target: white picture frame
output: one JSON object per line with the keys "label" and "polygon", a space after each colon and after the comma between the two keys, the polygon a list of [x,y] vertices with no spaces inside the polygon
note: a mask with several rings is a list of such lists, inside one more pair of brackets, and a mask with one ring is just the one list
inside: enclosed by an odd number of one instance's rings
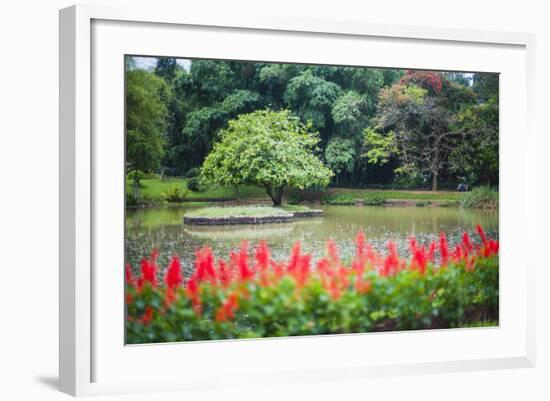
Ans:
{"label": "white picture frame", "polygon": [[[74,396],[174,389],[195,389],[244,384],[251,378],[259,382],[352,378],[357,379],[376,376],[535,366],[534,275],[535,263],[530,243],[514,231],[534,230],[537,209],[526,199],[536,186],[532,174],[535,165],[534,100],[534,36],[530,34],[371,24],[365,22],[306,20],[249,15],[239,19],[202,15],[188,15],[183,11],[154,8],[115,8],[107,6],[79,5],[60,10],[60,390]],[[100,263],[109,260],[117,267],[121,257],[108,246],[119,247],[121,197],[108,189],[123,182],[115,173],[107,185],[107,174],[122,163],[123,136],[115,135],[109,144],[93,134],[109,127],[123,134],[123,116],[114,114],[122,109],[123,82],[118,82],[123,70],[122,57],[119,71],[108,61],[112,55],[131,54],[179,56],[212,56],[220,34],[251,46],[219,47],[215,56],[220,58],[253,59],[254,55],[268,61],[298,61],[298,45],[288,45],[286,54],[277,43],[291,40],[306,45],[300,56],[311,62],[365,65],[365,60],[353,58],[346,46],[401,46],[422,53],[422,47],[436,49],[444,59],[403,59],[408,53],[374,55],[370,65],[402,67],[398,63],[407,63],[410,67],[474,71],[476,66],[485,65],[484,70],[503,74],[501,105],[501,236],[503,268],[501,272],[501,324],[499,328],[439,331],[435,332],[332,336],[317,338],[266,339],[125,347],[121,339],[116,312],[111,320],[108,308],[117,310],[124,296],[109,289],[120,287],[118,282],[105,286],[112,275],[96,270]],[[174,43],[158,40],[169,35],[193,35],[203,46],[178,54]],[[166,374],[183,346],[187,357],[196,362],[195,367],[173,375]],[[138,361],[158,366],[146,381],[131,371]],[[206,352],[220,356],[217,370],[208,372],[199,358]],[[391,345],[402,350],[400,358],[378,355],[373,349]],[[431,356],[423,359],[406,347],[412,340],[416,347],[433,347]],[[369,358],[363,358],[360,352],[341,357],[342,349],[372,348]],[[283,358],[276,357],[285,353],[302,357],[287,369]],[[320,43],[334,49],[333,55],[324,55],[314,50]],[[253,46],[258,34],[273,46]],[[332,41],[336,41],[347,59],[340,59]],[[325,361],[315,357],[320,347],[326,350]],[[454,354],[440,351],[454,341]],[[240,359],[237,367],[224,364],[231,358]],[[94,295],[98,288],[104,289],[101,303]],[[105,221],[114,222],[112,233],[104,226]],[[452,64],[452,58],[464,54],[461,62]],[[473,350],[462,349],[461,342],[472,345]],[[524,133],[519,139],[510,134],[519,130]],[[108,331],[113,330],[113,340],[106,339]],[[111,211],[105,199],[114,200]],[[515,249],[507,249],[505,244],[515,244]],[[243,372],[247,379],[238,379]]]}

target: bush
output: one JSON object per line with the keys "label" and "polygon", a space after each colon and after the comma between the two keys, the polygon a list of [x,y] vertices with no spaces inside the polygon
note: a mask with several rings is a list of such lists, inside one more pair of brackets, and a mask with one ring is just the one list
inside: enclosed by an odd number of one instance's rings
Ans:
{"label": "bush", "polygon": [[147,178],[147,174],[139,170],[133,170],[127,174],[127,179],[130,181],[134,181],[138,183],[142,182],[140,181]]}
{"label": "bush", "polygon": [[174,203],[182,202],[186,199],[188,194],[188,190],[178,187],[171,187],[171,188],[164,192],[163,191],[162,198],[165,200],[169,202],[176,202]]}
{"label": "bush", "polygon": [[190,178],[187,182],[187,188],[193,192],[201,192],[200,181],[198,177],[192,177],[194,178]]}
{"label": "bush", "polygon": [[329,194],[331,195],[326,195],[322,197],[321,202],[322,204],[331,205],[352,205],[356,202],[354,200],[351,196],[344,194]]}
{"label": "bush", "polygon": [[497,209],[499,206],[499,195],[498,191],[490,187],[486,186],[482,186],[475,188],[470,192],[465,192],[460,201],[460,205],[465,208],[492,209]]}
{"label": "bush", "polygon": [[364,199],[364,205],[369,206],[380,206],[384,204],[385,203],[385,199],[377,195],[372,194],[374,195],[367,195]]}
{"label": "bush", "polygon": [[261,241],[254,251],[254,261],[249,261],[248,243],[244,243],[225,260],[216,259],[208,246],[196,251],[196,269],[189,278],[184,280],[179,259],[173,256],[161,283],[158,282],[157,252],[141,262],[141,276],[134,279],[131,266],[126,267],[127,342],[131,344],[196,340],[348,333],[379,331],[458,327],[498,320],[499,289],[498,284],[498,242],[487,238],[479,226],[481,241],[476,244],[465,233],[462,242],[450,251],[444,234],[427,248],[411,240],[411,258],[403,259],[397,253],[396,246],[390,242],[386,256],[373,252],[361,232],[356,239],[357,255],[347,264],[341,261],[335,243],[327,242],[327,256],[313,263],[310,255],[302,253],[299,242],[293,246],[288,261],[272,261],[267,244]]}
{"label": "bush", "polygon": [[289,194],[286,200],[287,204],[292,205],[296,205],[300,203],[303,199],[299,194]]}
{"label": "bush", "polygon": [[133,206],[137,205],[138,201],[133,195],[133,194],[127,191],[126,194],[126,206]]}
{"label": "bush", "polygon": [[200,168],[198,167],[193,167],[186,172],[185,177],[187,178],[191,178],[198,177],[200,173]]}
{"label": "bush", "polygon": [[460,204],[456,201],[446,200],[442,201],[437,205],[440,207],[455,207],[459,205]]}

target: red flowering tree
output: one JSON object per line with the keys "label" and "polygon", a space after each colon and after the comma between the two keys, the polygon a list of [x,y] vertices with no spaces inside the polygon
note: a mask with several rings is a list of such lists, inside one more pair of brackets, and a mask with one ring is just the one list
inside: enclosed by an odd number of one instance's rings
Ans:
{"label": "red flowering tree", "polygon": [[[429,175],[431,179],[431,189],[435,191],[438,187],[438,178],[441,172],[447,165],[449,157],[461,138],[453,124],[461,105],[474,102],[474,93],[471,89],[448,80],[440,73],[427,71],[409,71],[396,84],[381,90],[377,114],[373,120],[376,133],[392,140],[391,148],[401,161],[395,172],[410,175],[419,173]],[[383,141],[370,140],[374,137],[370,131],[364,136],[367,153],[375,153],[381,142],[387,148],[391,147]]]}

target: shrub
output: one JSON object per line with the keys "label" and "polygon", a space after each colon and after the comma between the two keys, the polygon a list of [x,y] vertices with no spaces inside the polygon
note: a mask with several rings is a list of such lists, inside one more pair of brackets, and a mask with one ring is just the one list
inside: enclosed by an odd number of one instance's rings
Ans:
{"label": "shrub", "polygon": [[147,178],[147,174],[139,170],[133,170],[127,174],[127,179],[134,182],[138,183],[142,182],[140,181]]}
{"label": "shrub", "polygon": [[395,244],[389,242],[387,255],[375,253],[360,232],[356,239],[356,256],[347,264],[340,260],[337,247],[331,240],[327,244],[327,255],[313,263],[311,255],[303,253],[299,241],[293,246],[288,261],[274,261],[264,240],[254,249],[254,260],[250,262],[248,243],[244,242],[225,259],[216,259],[209,247],[205,246],[196,252],[195,270],[189,278],[184,279],[180,262],[176,255],[172,258],[161,283],[158,276],[157,251],[141,262],[141,276],[134,278],[131,266],[126,266],[127,341],[134,344],[156,342],[325,334],[452,327],[462,327],[490,321],[498,321],[498,242],[488,238],[478,225],[481,241],[475,244],[466,233],[454,250],[449,250],[445,234],[427,247],[418,245],[413,237],[410,242],[411,258],[405,259],[398,255]]}
{"label": "shrub", "polygon": [[290,194],[288,195],[286,200],[287,204],[292,205],[297,205],[304,199],[298,194],[293,193],[295,194]]}
{"label": "shrub", "polygon": [[470,192],[465,192],[460,201],[460,205],[465,208],[493,209],[497,209],[499,206],[499,195],[498,191],[490,187],[486,186],[482,186],[475,188]]}
{"label": "shrub", "polygon": [[329,194],[331,195],[326,195],[322,197],[321,201],[323,204],[330,205],[352,205],[356,202],[354,200],[351,196],[344,194]]}
{"label": "shrub", "polygon": [[459,205],[460,204],[456,201],[446,200],[442,201],[437,205],[440,207],[455,207]]}
{"label": "shrub", "polygon": [[194,178],[190,178],[187,182],[187,188],[193,192],[199,192],[201,191],[200,182],[198,177],[192,177]]}
{"label": "shrub", "polygon": [[363,200],[365,205],[368,206],[380,206],[384,204],[385,203],[385,199],[377,195],[371,194],[373,195],[367,195]]}
{"label": "shrub", "polygon": [[133,195],[133,194],[127,191],[126,194],[126,206],[133,206],[137,205],[138,201]]}
{"label": "shrub", "polygon": [[190,179],[191,178],[198,177],[200,173],[200,168],[198,167],[195,167],[191,168],[186,172],[185,177]]}
{"label": "shrub", "polygon": [[162,198],[165,200],[169,202],[182,202],[186,199],[188,194],[188,190],[178,187],[171,187],[171,188],[164,192],[163,191]]}

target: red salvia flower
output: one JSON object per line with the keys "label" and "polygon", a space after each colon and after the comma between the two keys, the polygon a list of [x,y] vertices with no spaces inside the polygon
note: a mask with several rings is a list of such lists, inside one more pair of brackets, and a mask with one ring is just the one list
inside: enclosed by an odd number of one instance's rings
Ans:
{"label": "red salvia flower", "polygon": [[234,318],[234,312],[238,307],[238,296],[236,293],[232,293],[222,304],[218,309],[216,313],[215,320],[218,322],[222,322]]}
{"label": "red salvia flower", "polygon": [[140,287],[144,284],[148,282],[155,288],[157,284],[156,269],[157,271],[156,258],[151,258],[151,260],[143,259],[141,262],[141,279],[139,283]]}
{"label": "red salvia flower", "polygon": [[416,252],[417,248],[417,242],[415,237],[410,237],[409,240],[409,245],[411,253],[414,254]]}
{"label": "red salvia flower", "polygon": [[441,258],[441,266],[445,267],[448,263],[449,257],[449,251],[447,239],[445,233],[441,232],[443,233],[440,233],[439,242],[439,250]]}
{"label": "red salvia flower", "polygon": [[429,246],[427,258],[428,258],[429,262],[434,263],[435,261],[435,257],[436,245],[434,241],[431,241]]}
{"label": "red salvia flower", "polygon": [[424,246],[417,248],[413,254],[413,257],[411,263],[411,269],[413,270],[417,270],[422,274],[424,274],[426,270],[428,259],[426,252],[426,250]]}
{"label": "red salvia flower", "polygon": [[463,255],[462,251],[462,247],[460,245],[456,245],[454,252],[452,256],[454,261],[458,262],[459,261],[462,259]]}
{"label": "red salvia flower", "polygon": [[293,246],[291,252],[291,253],[288,264],[287,265],[287,272],[292,273],[298,268],[301,252],[301,245],[300,241],[296,241]]}
{"label": "red salvia flower", "polygon": [[130,263],[127,263],[125,269],[125,275],[126,283],[128,286],[135,287],[136,285],[134,277],[133,277]]}
{"label": "red salvia flower", "polygon": [[171,260],[168,268],[165,275],[165,281],[168,288],[173,289],[179,287],[183,281],[181,270],[181,265],[180,260],[175,254]]}
{"label": "red salvia flower", "polygon": [[218,277],[221,283],[224,287],[228,287],[230,284],[233,278],[229,267],[226,262],[222,259],[218,259]]}
{"label": "red salvia flower", "polygon": [[465,257],[467,257],[473,249],[473,245],[467,232],[464,232],[462,237],[462,241],[463,253]]}
{"label": "red salvia flower", "polygon": [[333,267],[337,267],[340,265],[340,261],[337,247],[335,242],[331,239],[329,239],[326,246],[327,252],[329,259],[329,260]]}
{"label": "red salvia flower", "polygon": [[145,325],[148,325],[151,321],[153,317],[153,311],[152,307],[148,306],[147,307],[145,313],[141,319],[141,323]]}
{"label": "red salvia flower", "polygon": [[301,255],[299,259],[298,267],[295,271],[294,276],[297,283],[300,288],[305,284],[309,277],[311,268],[310,269],[311,258],[311,254],[307,254],[305,255]]}
{"label": "red salvia flower", "polygon": [[133,301],[133,297],[131,293],[129,292],[126,293],[126,298],[125,300],[127,305],[131,305]]}
{"label": "red salvia flower", "polygon": [[481,239],[484,246],[486,245],[487,241],[487,239],[484,231],[480,225],[476,225],[476,230]]}
{"label": "red salvia flower", "polygon": [[177,298],[175,289],[171,287],[166,287],[165,296],[165,300],[164,298],[165,304],[165,306],[168,307],[172,305],[176,299]]}
{"label": "red salvia flower", "polygon": [[270,253],[269,248],[265,240],[261,240],[255,252],[256,270],[260,275],[260,284],[263,286],[267,286],[269,283],[268,272],[270,261]]}
{"label": "red salvia flower", "polygon": [[211,248],[207,246],[204,247],[196,251],[196,255],[195,266],[197,274],[197,278],[199,282],[207,281],[214,285],[216,282],[215,260]]}
{"label": "red salvia flower", "polygon": [[238,256],[238,264],[237,264],[239,271],[239,277],[241,281],[246,281],[251,280],[254,276],[254,271],[250,267],[248,261],[248,241],[242,241],[240,245]]}
{"label": "red salvia flower", "polygon": [[194,308],[198,315],[201,313],[201,305],[200,290],[199,285],[198,278],[195,272],[190,278],[187,283],[186,287],[186,291],[187,295],[191,300]]}
{"label": "red salvia flower", "polygon": [[387,245],[388,249],[388,254],[384,261],[380,271],[380,276],[387,276],[396,274],[399,269],[399,259],[396,246],[393,241],[389,241]]}

